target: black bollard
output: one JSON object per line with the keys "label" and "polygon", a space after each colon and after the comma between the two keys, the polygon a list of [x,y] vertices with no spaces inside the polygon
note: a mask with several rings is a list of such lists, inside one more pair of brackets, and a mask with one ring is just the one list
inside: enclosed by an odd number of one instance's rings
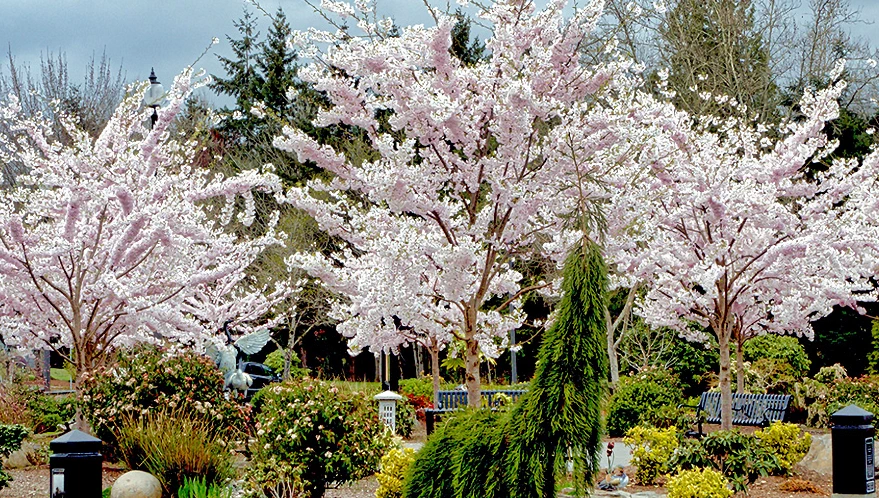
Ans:
{"label": "black bollard", "polygon": [[49,442],[52,454],[50,458],[50,498],[100,498],[102,491],[102,441],[78,430],[73,430]]}
{"label": "black bollard", "polygon": [[850,405],[831,415],[832,429],[831,428],[832,446],[833,498],[875,498],[875,474],[874,441],[875,428],[872,424],[873,414],[853,405]]}

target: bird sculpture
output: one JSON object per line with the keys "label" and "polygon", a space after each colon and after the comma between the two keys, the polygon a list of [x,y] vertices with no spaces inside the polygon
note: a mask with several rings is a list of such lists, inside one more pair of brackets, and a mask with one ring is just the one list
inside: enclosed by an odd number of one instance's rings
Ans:
{"label": "bird sculpture", "polygon": [[258,353],[269,342],[270,334],[267,329],[261,329],[241,337],[233,341],[228,327],[229,321],[223,324],[223,330],[227,338],[227,344],[220,346],[213,344],[208,345],[206,349],[206,355],[215,361],[224,376],[224,386],[246,394],[247,389],[252,385],[253,379],[246,373],[241,370],[239,360],[242,355],[250,355]]}

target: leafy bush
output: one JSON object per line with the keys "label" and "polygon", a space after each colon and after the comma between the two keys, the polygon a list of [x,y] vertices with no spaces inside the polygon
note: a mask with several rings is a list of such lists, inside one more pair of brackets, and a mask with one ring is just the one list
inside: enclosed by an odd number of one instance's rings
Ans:
{"label": "leafy bush", "polygon": [[666,474],[670,471],[669,462],[679,444],[676,428],[660,429],[637,426],[628,431],[623,441],[632,447],[632,462],[637,468],[635,476],[641,484],[653,484],[660,475]]}
{"label": "leafy bush", "polygon": [[409,448],[394,448],[381,458],[381,471],[375,475],[379,485],[375,495],[377,498],[402,498],[403,484],[404,477],[415,458],[413,449]]}
{"label": "leafy bush", "polygon": [[190,408],[203,413],[216,422],[216,428],[225,438],[232,439],[247,426],[249,408],[238,403],[234,398],[227,399],[223,392],[223,375],[212,360],[192,352],[167,353],[154,347],[147,346],[138,348],[122,355],[116,367],[83,378],[81,400],[84,413],[98,437],[104,441],[106,451],[112,454],[116,445],[116,427],[127,414],[149,414],[158,407],[179,408]]}
{"label": "leafy bush", "polygon": [[791,374],[796,378],[801,378],[807,375],[811,366],[811,362],[804,348],[795,337],[765,334],[753,338],[745,342],[743,348],[744,359],[753,363],[763,359],[771,359],[789,365],[792,370]]}
{"label": "leafy bush", "polygon": [[727,498],[733,496],[733,491],[729,489],[727,481],[722,474],[709,468],[701,469],[683,470],[669,480],[667,484],[668,498]]}
{"label": "leafy bush", "polygon": [[405,397],[396,404],[395,421],[396,434],[405,438],[411,437],[416,419],[416,410],[408,401],[406,397]]}
{"label": "leafy bush", "polygon": [[716,380],[716,370],[719,360],[719,356],[716,341],[710,337],[707,344],[682,340],[673,340],[668,354],[669,358],[675,359],[671,363],[669,370],[678,378],[685,396],[696,396],[708,390]]}
{"label": "leafy bush", "polygon": [[[277,374],[280,375],[283,373],[284,365],[284,351],[279,349],[278,349],[267,355],[263,363],[270,368]],[[309,370],[301,367],[301,359],[295,354],[291,356],[290,371],[291,378],[299,378],[309,376]]]}
{"label": "leafy bush", "polygon": [[75,411],[75,402],[73,398],[60,398],[45,394],[33,386],[18,384],[5,384],[0,387],[0,422],[10,424],[21,424],[30,428],[35,433],[49,432],[57,430],[58,425],[66,422],[73,418]]}
{"label": "leafy bush", "polygon": [[194,478],[186,477],[178,491],[177,498],[231,498],[232,494],[231,490],[225,486],[208,483],[205,478]]}
{"label": "leafy bush", "polygon": [[434,407],[430,397],[428,398],[422,395],[417,395],[406,393],[404,395],[410,405],[414,408],[417,419],[423,422],[425,421],[425,409]]}
{"label": "leafy bush", "polygon": [[777,457],[759,443],[754,436],[742,434],[738,429],[729,431],[719,431],[711,433],[701,440],[688,439],[680,446],[671,462],[671,466],[684,469],[711,468],[720,472],[729,480],[736,491],[747,491],[747,486],[761,476],[778,473],[780,469]]}
{"label": "leafy bush", "polygon": [[[0,457],[5,458],[15,451],[19,449],[24,438],[29,434],[29,430],[23,426],[16,423],[11,425],[0,425]],[[12,477],[0,467],[0,489],[9,486],[9,482],[12,481]]]}
{"label": "leafy bush", "polygon": [[823,367],[813,379],[805,379],[795,386],[793,405],[796,409],[805,412],[805,424],[814,427],[828,427],[830,423],[830,417],[833,413],[846,406],[853,404],[873,413],[879,413],[879,376],[865,376],[857,378],[840,377],[845,374],[840,366]]}
{"label": "leafy bush", "polygon": [[607,420],[607,429],[611,436],[621,436],[637,425],[647,426],[668,427],[678,423],[679,412],[676,407],[682,402],[682,392],[676,378],[665,369],[648,369],[636,374],[621,378],[618,387],[610,398]]}
{"label": "leafy bush", "polygon": [[129,468],[148,472],[156,476],[168,494],[174,496],[187,479],[199,478],[208,486],[217,484],[233,476],[232,458],[221,433],[216,431],[216,420],[205,414],[189,409],[167,407],[150,411],[142,417],[132,413],[124,414],[118,429],[119,456]]}
{"label": "leafy bush", "polygon": [[762,447],[777,457],[780,473],[789,474],[793,466],[805,457],[811,447],[811,435],[801,430],[797,425],[775,421],[768,428],[756,431],[754,435]]}
{"label": "leafy bush", "polygon": [[389,433],[380,422],[371,398],[361,393],[350,393],[321,381],[303,379],[265,388],[253,400],[258,422],[256,442],[251,445],[251,463],[246,476],[248,496],[257,496],[281,493],[298,493],[320,498],[329,484],[339,484],[364,478],[375,472],[390,440]]}
{"label": "leafy bush", "polygon": [[423,396],[430,400],[433,400],[433,392],[432,377],[428,376],[425,376],[420,378],[402,379],[399,382],[399,392],[405,396],[411,395],[416,396]]}

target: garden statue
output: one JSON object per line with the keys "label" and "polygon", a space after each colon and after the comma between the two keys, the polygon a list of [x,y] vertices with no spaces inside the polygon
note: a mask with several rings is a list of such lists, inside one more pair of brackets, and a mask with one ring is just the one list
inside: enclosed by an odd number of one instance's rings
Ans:
{"label": "garden statue", "polygon": [[230,322],[223,323],[223,330],[227,338],[227,344],[219,347],[212,343],[206,347],[206,354],[215,361],[224,376],[226,388],[230,388],[245,393],[253,382],[252,378],[240,369],[240,360],[242,353],[248,355],[255,354],[262,350],[269,341],[270,335],[268,329],[261,329],[241,337],[233,342],[228,326]]}

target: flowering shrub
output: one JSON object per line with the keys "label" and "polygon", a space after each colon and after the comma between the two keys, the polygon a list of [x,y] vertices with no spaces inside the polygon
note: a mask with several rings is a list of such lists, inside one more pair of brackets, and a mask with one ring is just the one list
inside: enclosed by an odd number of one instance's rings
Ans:
{"label": "flowering shrub", "polygon": [[822,368],[813,379],[806,379],[796,385],[793,400],[794,407],[799,410],[805,411],[805,421],[807,425],[814,427],[830,427],[830,415],[848,405],[853,404],[873,413],[879,413],[879,376],[869,375],[856,378],[845,377],[844,370],[837,365]]}
{"label": "flowering shrub", "polygon": [[370,476],[377,470],[381,457],[390,444],[390,434],[380,422],[371,398],[363,393],[347,392],[322,381],[303,379],[265,388],[253,399],[258,431],[251,447],[251,463],[246,476],[248,496],[259,497],[263,495],[302,494],[313,497],[322,496],[328,485],[349,482]]}
{"label": "flowering shrub", "polygon": [[776,456],[780,473],[789,474],[793,466],[805,457],[811,447],[811,435],[802,431],[796,424],[774,421],[769,428],[756,431],[754,435],[757,439],[761,446]]}
{"label": "flowering shrub", "polygon": [[403,480],[408,470],[415,458],[413,449],[409,448],[394,448],[381,458],[381,471],[375,475],[379,485],[375,495],[377,498],[402,498],[403,484]]}
{"label": "flowering shrub", "polygon": [[683,470],[669,480],[667,486],[668,498],[727,498],[733,496],[733,491],[729,489],[727,481],[721,473],[711,469],[703,469]]}
{"label": "flowering shrub", "polygon": [[675,376],[665,369],[648,369],[641,372],[621,378],[617,387],[610,400],[607,419],[607,431],[614,436],[623,435],[630,429],[638,425],[649,425],[664,427],[676,424],[678,414],[677,405],[682,403],[682,391]]}
{"label": "flowering shrub", "polygon": [[628,431],[623,441],[633,447],[632,454],[632,463],[638,468],[635,475],[640,484],[653,484],[658,476],[666,474],[670,471],[669,462],[672,456],[679,445],[676,428],[660,429],[637,426]]}
{"label": "flowering shrub", "polygon": [[248,408],[240,404],[234,399],[226,399],[223,392],[223,375],[212,360],[192,352],[167,353],[155,347],[145,346],[121,355],[117,367],[84,377],[82,384],[82,408],[97,436],[103,440],[107,448],[112,451],[117,442],[116,429],[125,414],[147,415],[158,407],[187,408],[206,415],[226,437],[233,438],[241,430],[247,427]]}

